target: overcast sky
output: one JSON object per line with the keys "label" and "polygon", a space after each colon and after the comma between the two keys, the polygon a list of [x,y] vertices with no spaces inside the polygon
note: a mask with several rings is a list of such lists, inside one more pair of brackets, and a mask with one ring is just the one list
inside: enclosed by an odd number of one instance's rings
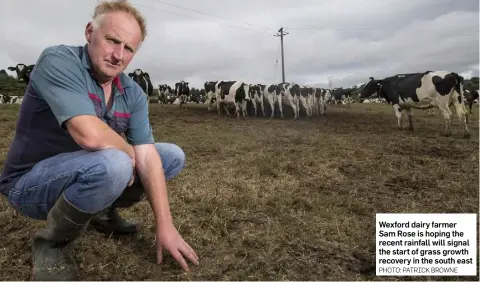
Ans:
{"label": "overcast sky", "polygon": [[[458,72],[466,77],[479,76],[479,0],[194,0],[131,0],[146,17],[148,32],[146,40],[126,71],[141,68],[149,73],[155,88],[164,83],[171,85],[183,79],[195,87],[202,87],[206,80],[243,80],[249,83],[278,83],[282,81],[280,47],[280,38],[274,36],[282,25],[289,34],[284,37],[286,81],[328,87],[328,77],[333,76],[333,87],[348,87],[365,82],[369,76],[384,77],[398,73],[421,72],[428,70],[446,70]],[[59,44],[85,45],[84,29],[98,0],[2,0],[2,8],[0,12],[0,69],[19,63],[34,64],[42,50],[47,46]]]}

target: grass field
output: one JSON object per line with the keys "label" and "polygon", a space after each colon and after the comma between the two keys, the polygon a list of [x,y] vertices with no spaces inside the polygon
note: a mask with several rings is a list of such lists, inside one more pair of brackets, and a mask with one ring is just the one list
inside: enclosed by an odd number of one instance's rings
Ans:
{"label": "grass field", "polygon": [[[157,141],[176,143],[186,151],[187,166],[180,176],[167,184],[175,225],[200,256],[200,264],[186,275],[168,254],[163,265],[155,265],[154,231],[153,220],[147,201],[120,212],[127,218],[141,222],[143,228],[139,234],[123,238],[108,238],[92,230],[75,242],[76,258],[81,267],[81,279],[90,280],[405,280],[470,280],[478,281],[479,277],[375,277],[375,212],[440,213],[478,213],[479,185],[479,145],[478,106],[469,124],[473,138],[464,139],[457,117],[453,119],[453,137],[442,137],[443,120],[437,110],[435,117],[428,117],[426,112],[413,110],[415,132],[397,130],[392,106],[375,104],[353,104],[352,108],[329,106],[326,117],[295,120],[266,119],[260,118],[243,120],[229,119],[209,112],[202,106],[189,106],[188,111],[180,111],[176,105],[155,105],[151,106],[151,120]],[[0,280],[28,280],[31,270],[30,237],[44,224],[15,214],[2,197],[0,203]],[[1,143],[0,160],[3,164],[14,131],[18,105],[2,105],[0,112]]]}

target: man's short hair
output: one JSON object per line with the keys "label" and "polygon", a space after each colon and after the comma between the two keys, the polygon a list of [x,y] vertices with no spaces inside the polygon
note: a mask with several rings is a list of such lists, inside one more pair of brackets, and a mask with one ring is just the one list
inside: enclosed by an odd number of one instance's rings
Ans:
{"label": "man's short hair", "polygon": [[115,0],[113,1],[103,1],[96,6],[94,10],[93,20],[93,24],[94,28],[100,27],[100,23],[103,16],[104,15],[111,12],[121,11],[129,14],[135,18],[139,25],[141,30],[142,38],[142,43],[147,35],[146,24],[145,19],[138,10],[131,4],[126,0]]}

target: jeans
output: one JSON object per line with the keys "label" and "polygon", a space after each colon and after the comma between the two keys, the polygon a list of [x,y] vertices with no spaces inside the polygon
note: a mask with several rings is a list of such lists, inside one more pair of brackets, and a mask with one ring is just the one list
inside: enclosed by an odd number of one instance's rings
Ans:
{"label": "jeans", "polygon": [[[123,151],[116,149],[106,149],[99,151],[91,152],[83,150],[69,153],[63,153],[41,161],[34,166],[29,172],[22,176],[8,194],[8,200],[11,206],[23,215],[36,219],[45,220],[49,211],[64,191],[67,200],[77,208],[85,212],[95,214],[109,207],[128,207],[141,200],[145,191],[137,174],[132,186],[127,187],[132,175],[132,163],[130,157]],[[156,143],[155,145],[162,162],[163,172],[167,181],[178,175],[185,166],[185,155],[183,150],[175,144],[165,143]]]}

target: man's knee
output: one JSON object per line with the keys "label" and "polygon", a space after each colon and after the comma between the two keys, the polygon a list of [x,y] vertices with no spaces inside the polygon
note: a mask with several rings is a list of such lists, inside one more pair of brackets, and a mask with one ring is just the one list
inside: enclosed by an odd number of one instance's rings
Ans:
{"label": "man's knee", "polygon": [[177,145],[172,143],[157,143],[155,146],[161,158],[165,174],[166,180],[170,180],[176,176],[182,171],[185,166],[186,158],[185,152]]}
{"label": "man's knee", "polygon": [[93,162],[82,171],[78,178],[78,182],[71,186],[77,186],[67,188],[66,193],[67,199],[80,209],[89,212],[97,212],[108,206],[121,195],[131,178],[133,173],[132,162],[129,156],[123,151],[116,149],[108,149],[95,152],[95,157]]}
{"label": "man's knee", "polygon": [[175,144],[171,144],[171,149],[173,157],[173,161],[171,165],[174,167],[179,168],[180,170],[184,168],[186,160],[186,156],[184,151],[179,146]]}
{"label": "man's knee", "polygon": [[105,150],[99,151],[100,156],[103,157],[98,163],[100,171],[104,173],[108,183],[118,184],[119,188],[123,186],[122,190],[127,184],[131,178],[133,173],[132,161],[130,157],[124,152],[118,149],[107,149]]}

